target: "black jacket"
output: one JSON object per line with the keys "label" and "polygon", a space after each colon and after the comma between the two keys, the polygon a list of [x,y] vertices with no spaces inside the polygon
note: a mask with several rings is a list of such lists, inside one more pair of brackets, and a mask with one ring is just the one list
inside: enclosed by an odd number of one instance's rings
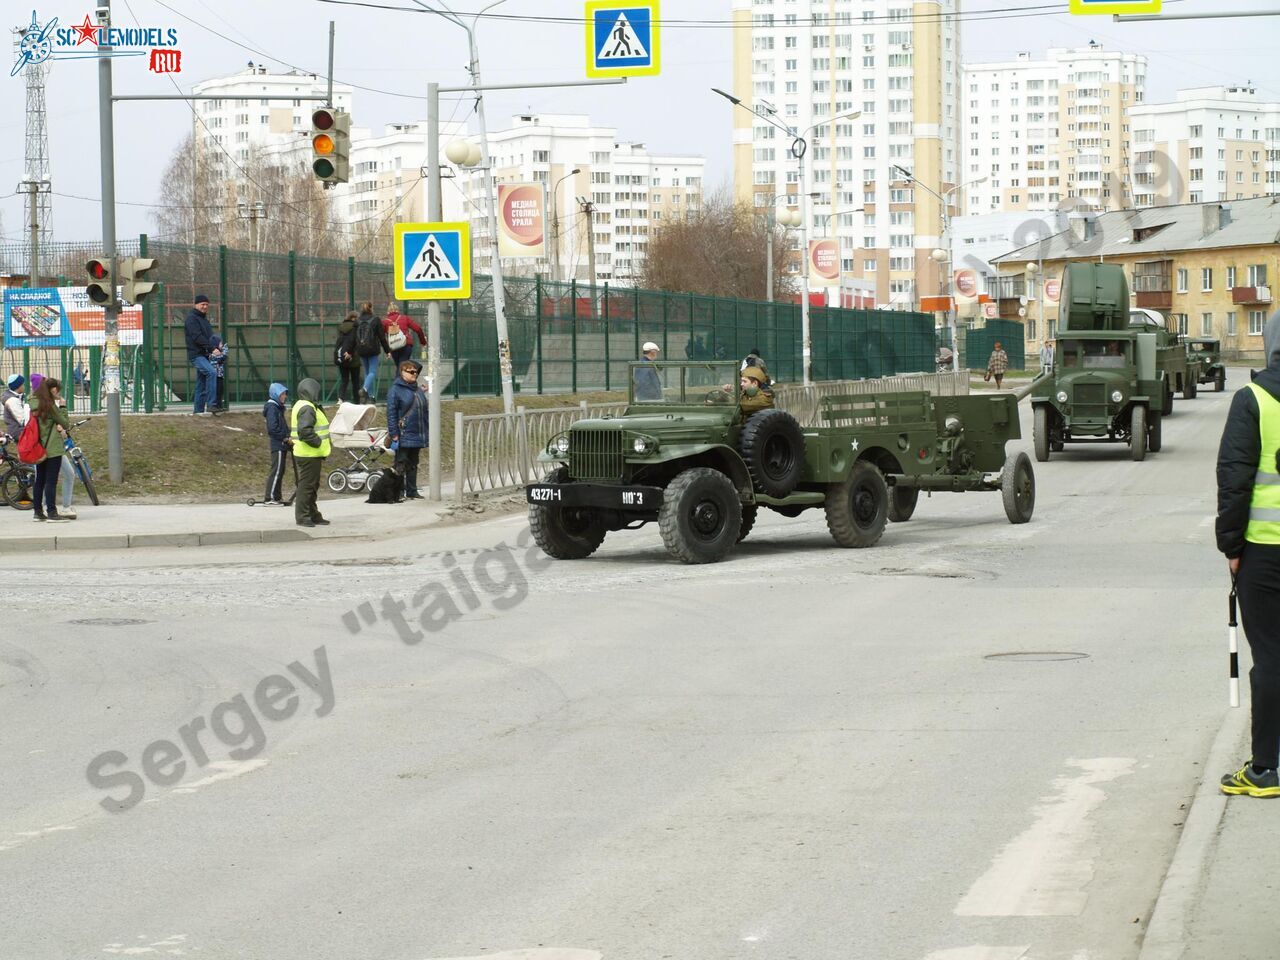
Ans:
{"label": "black jacket", "polygon": [[[357,352],[355,338],[356,325],[355,321],[345,320],[338,326],[334,352],[334,362],[336,366],[356,368],[360,368],[360,358]],[[342,354],[349,354],[349,359],[342,359]]]}
{"label": "black jacket", "polygon": [[[1258,400],[1249,388],[1241,388],[1234,396],[1221,440],[1217,463],[1218,509],[1215,529],[1218,549],[1229,558],[1239,557],[1243,553],[1256,474],[1259,467],[1261,440]],[[1280,401],[1280,363],[1273,363],[1267,369],[1257,374],[1254,382]],[[1280,462],[1273,469],[1280,471]]]}
{"label": "black jacket", "polygon": [[262,413],[266,421],[266,427],[271,451],[276,452],[286,449],[285,440],[290,437],[291,432],[288,420],[288,413],[277,400],[269,399],[264,405]]}
{"label": "black jacket", "polygon": [[211,324],[206,315],[192,306],[185,319],[184,330],[189,362],[199,357],[207,357],[214,348],[213,341],[214,336]]}

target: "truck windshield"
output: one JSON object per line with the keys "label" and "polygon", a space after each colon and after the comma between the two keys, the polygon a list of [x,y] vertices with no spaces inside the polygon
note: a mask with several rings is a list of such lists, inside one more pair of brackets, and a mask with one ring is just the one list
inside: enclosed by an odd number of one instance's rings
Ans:
{"label": "truck windshield", "polygon": [[635,404],[669,404],[738,403],[739,364],[734,362],[691,363],[642,361],[630,363],[630,403]]}
{"label": "truck windshield", "polygon": [[1129,364],[1129,340],[1066,340],[1059,342],[1059,365],[1064,368],[1123,368]]}
{"label": "truck windshield", "polygon": [[1198,353],[1213,353],[1217,352],[1219,346],[1217,341],[1192,341],[1189,345],[1190,351]]}

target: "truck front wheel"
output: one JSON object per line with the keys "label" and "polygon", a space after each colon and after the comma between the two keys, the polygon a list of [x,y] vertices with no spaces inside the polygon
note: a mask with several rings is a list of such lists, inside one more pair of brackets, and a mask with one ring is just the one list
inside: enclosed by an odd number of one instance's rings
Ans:
{"label": "truck front wheel", "polygon": [[1038,462],[1048,462],[1050,455],[1049,416],[1049,408],[1043,404],[1035,406],[1033,425],[1035,455]]}
{"label": "truck front wheel", "polygon": [[828,485],[825,501],[825,509],[828,528],[835,542],[842,547],[859,548],[871,547],[881,538],[888,519],[889,503],[889,491],[883,475],[875,465],[865,460],[855,464],[848,478],[841,482]]}
{"label": "truck front wheel", "polygon": [[[585,559],[595,552],[604,540],[607,531],[592,509],[568,507],[540,503],[529,505],[530,528],[537,545],[551,558],[561,560]],[[564,484],[569,481],[567,468],[562,466],[544,476],[544,483]]]}
{"label": "truck front wheel", "polygon": [[737,541],[742,528],[742,509],[737,490],[725,474],[710,468],[691,468],[680,473],[667,487],[659,516],[659,525],[664,544],[671,555],[685,564],[700,564],[717,562],[725,557]]}
{"label": "truck front wheel", "polygon": [[1131,452],[1133,461],[1139,462],[1145,459],[1148,448],[1147,417],[1147,411],[1146,406],[1134,406],[1131,415]]}

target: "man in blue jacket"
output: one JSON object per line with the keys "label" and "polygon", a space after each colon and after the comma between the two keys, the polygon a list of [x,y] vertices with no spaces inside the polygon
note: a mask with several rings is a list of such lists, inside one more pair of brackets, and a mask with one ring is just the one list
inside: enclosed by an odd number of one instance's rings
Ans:
{"label": "man in blue jacket", "polygon": [[197,379],[194,395],[194,414],[211,416],[216,405],[216,370],[211,359],[221,357],[221,352],[215,344],[215,336],[207,315],[210,303],[208,295],[198,294],[185,320],[185,335],[189,362],[195,367]]}

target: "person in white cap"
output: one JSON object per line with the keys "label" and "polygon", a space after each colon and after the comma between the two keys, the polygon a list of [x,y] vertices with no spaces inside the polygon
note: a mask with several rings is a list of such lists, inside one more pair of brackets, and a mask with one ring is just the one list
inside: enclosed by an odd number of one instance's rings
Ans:
{"label": "person in white cap", "polygon": [[[656,366],[641,365],[636,367],[634,371],[634,397],[636,401],[660,401],[664,398],[660,379]],[[656,362],[660,349],[657,344],[651,341],[646,341],[642,347],[643,361],[647,364],[652,364]]]}

